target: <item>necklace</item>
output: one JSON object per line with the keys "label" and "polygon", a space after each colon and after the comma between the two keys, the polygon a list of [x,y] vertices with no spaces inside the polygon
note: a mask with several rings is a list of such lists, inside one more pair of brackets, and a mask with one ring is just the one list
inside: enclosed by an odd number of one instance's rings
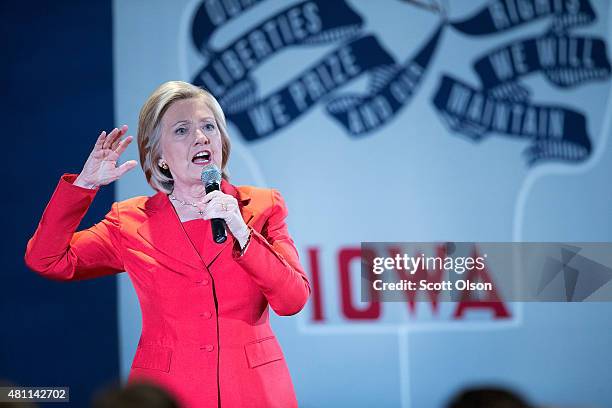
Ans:
{"label": "necklace", "polygon": [[170,194],[169,197],[171,200],[179,202],[182,206],[190,206],[194,207],[200,216],[203,216],[203,210],[199,209],[199,207],[194,203],[189,202],[182,200],[178,198],[173,194]]}

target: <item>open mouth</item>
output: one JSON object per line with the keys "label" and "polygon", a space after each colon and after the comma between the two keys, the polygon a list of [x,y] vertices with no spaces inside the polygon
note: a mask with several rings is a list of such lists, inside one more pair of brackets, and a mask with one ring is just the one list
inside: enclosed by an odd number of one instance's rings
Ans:
{"label": "open mouth", "polygon": [[195,154],[192,159],[192,162],[197,165],[205,165],[211,162],[212,155],[210,151],[206,150],[205,150]]}

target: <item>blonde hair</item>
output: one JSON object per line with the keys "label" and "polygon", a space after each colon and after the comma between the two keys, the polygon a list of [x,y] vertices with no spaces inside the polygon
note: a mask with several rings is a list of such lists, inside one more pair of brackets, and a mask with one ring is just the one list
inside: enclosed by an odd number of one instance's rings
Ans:
{"label": "blonde hair", "polygon": [[153,189],[169,194],[173,191],[174,181],[169,170],[159,167],[158,162],[161,156],[160,148],[161,134],[161,119],[170,106],[176,101],[194,98],[202,98],[207,107],[212,111],[221,135],[222,149],[222,177],[228,181],[229,175],[226,170],[231,148],[225,117],[220,105],[213,95],[205,90],[189,83],[181,81],[168,81],[159,86],[149,97],[142,107],[139,117],[137,139],[141,166],[148,182]]}

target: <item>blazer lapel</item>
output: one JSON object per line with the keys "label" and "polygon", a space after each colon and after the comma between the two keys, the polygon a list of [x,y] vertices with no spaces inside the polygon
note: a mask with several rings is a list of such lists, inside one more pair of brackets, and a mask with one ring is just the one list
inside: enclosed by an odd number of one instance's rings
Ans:
{"label": "blazer lapel", "polygon": [[[137,230],[140,236],[147,242],[161,252],[186,266],[200,270],[204,266],[209,267],[218,257],[221,252],[234,241],[229,230],[227,240],[222,244],[215,243],[211,237],[206,237],[206,249],[201,257],[184,230],[180,220],[166,194],[159,192],[146,201],[144,210],[149,217]],[[227,181],[222,180],[221,189],[224,193],[234,196],[237,200],[244,220],[247,225],[253,220],[254,216],[248,205],[250,198],[244,191],[240,191]],[[178,272],[185,275],[190,273],[181,271],[181,268],[176,268]]]}
{"label": "blazer lapel", "polygon": [[[166,194],[159,192],[146,202],[144,210],[150,216],[137,230],[143,239],[161,252],[179,262],[191,268],[202,269],[202,261],[183,229],[180,220]],[[184,273],[181,268],[177,268],[178,272],[186,275],[189,273]]]}

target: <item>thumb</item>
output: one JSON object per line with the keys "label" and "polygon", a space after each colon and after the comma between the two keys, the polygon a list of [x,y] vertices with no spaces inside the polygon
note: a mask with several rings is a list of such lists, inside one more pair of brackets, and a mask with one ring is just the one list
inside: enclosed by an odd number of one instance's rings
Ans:
{"label": "thumb", "polygon": [[118,167],[117,168],[117,176],[120,177],[124,175],[127,172],[135,167],[136,167],[137,163],[135,160],[129,160],[124,163]]}

